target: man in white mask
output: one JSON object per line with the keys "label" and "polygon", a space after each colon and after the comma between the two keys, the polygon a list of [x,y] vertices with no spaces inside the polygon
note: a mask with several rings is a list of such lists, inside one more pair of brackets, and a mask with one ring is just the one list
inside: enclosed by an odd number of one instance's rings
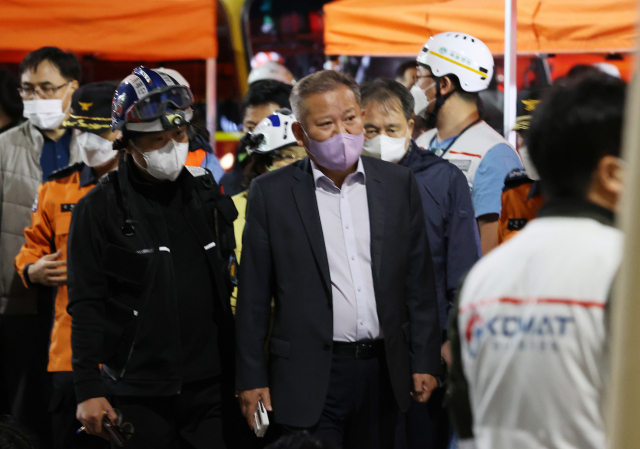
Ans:
{"label": "man in white mask", "polygon": [[[412,139],[414,100],[409,90],[398,82],[387,79],[379,79],[362,85],[361,89],[362,101],[365,112],[364,122],[365,140],[363,154],[384,160],[410,168],[418,182],[427,228],[429,245],[433,262],[439,311],[440,325],[443,332],[441,354],[445,361],[450,362],[451,358],[450,346],[446,337],[449,310],[453,301],[460,278],[470,269],[479,258],[479,236],[474,216],[471,196],[464,174],[454,165],[430,151],[418,147]],[[439,388],[428,405],[413,402],[408,412],[400,417],[409,447],[439,448],[438,442],[447,440],[449,434],[447,414],[442,405],[443,388]],[[399,437],[405,439],[405,434],[399,433]]]}
{"label": "man in white mask", "polygon": [[[45,389],[48,385],[46,369],[52,301],[42,288],[40,304],[36,289],[27,290],[13,267],[14,260],[25,240],[23,232],[31,223],[31,210],[38,188],[52,172],[80,161],[79,149],[73,133],[59,126],[69,113],[72,95],[81,80],[81,66],[76,56],[54,47],[43,47],[28,54],[19,66],[20,93],[23,98],[25,122],[0,135],[0,375],[3,380],[0,384],[0,414],[9,413],[29,428],[39,430],[39,437],[49,440],[50,422],[47,413],[49,398]],[[30,385],[27,389],[18,387],[23,384]]]}
{"label": "man in white mask", "polygon": [[[113,145],[121,151],[117,172],[113,171],[76,205],[71,224],[68,251],[69,314],[73,317],[71,338],[72,360],[78,417],[82,432],[112,440],[116,437],[102,421],[108,418],[130,448],[226,447],[222,435],[222,397],[233,400],[233,386],[224,383],[232,377],[233,362],[227,358],[234,348],[230,299],[235,273],[235,239],[232,225],[238,215],[231,199],[222,195],[211,173],[203,167],[185,167],[189,143],[193,97],[191,91],[170,75],[139,66],[120,85],[113,95],[111,129],[123,132]],[[225,420],[233,413],[224,413]]]}
{"label": "man in white mask", "polygon": [[105,441],[85,435],[76,435],[76,431],[81,425],[75,417],[76,407],[71,359],[71,318],[67,312],[68,298],[66,283],[66,251],[72,212],[78,201],[92,189],[103,175],[116,168],[118,164],[117,151],[112,149],[112,144],[119,132],[110,131],[110,120],[111,100],[117,85],[113,83],[90,83],[76,90],[73,95],[70,118],[61,125],[67,129],[72,129],[77,138],[83,162],[71,165],[52,174],[47,182],[40,186],[33,206],[31,225],[25,231],[26,242],[14,262],[17,273],[21,276],[26,287],[34,290],[49,287],[56,287],[54,319],[49,350],[48,370],[51,374],[56,406],[51,408],[53,449],[91,448],[100,449],[105,448]]}
{"label": "man in white mask", "polygon": [[472,193],[473,204],[480,233],[483,254],[487,253],[497,245],[498,235],[498,220],[501,209],[501,193],[506,175],[515,168],[522,168],[518,154],[501,135],[480,119],[477,107],[478,92],[487,89],[494,73],[494,62],[491,52],[483,42],[467,33],[445,32],[434,36],[426,43],[417,58],[418,72],[415,85],[411,90],[416,102],[415,113],[426,118],[429,126],[434,128],[417,138],[417,144],[448,160],[462,170],[466,177]]}

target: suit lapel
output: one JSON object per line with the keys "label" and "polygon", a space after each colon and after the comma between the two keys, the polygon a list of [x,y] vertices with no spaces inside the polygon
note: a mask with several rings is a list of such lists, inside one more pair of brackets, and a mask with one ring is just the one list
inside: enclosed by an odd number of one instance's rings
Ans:
{"label": "suit lapel", "polygon": [[294,171],[294,177],[298,182],[291,187],[297,207],[311,247],[324,283],[327,292],[331,292],[331,281],[328,261],[325,244],[316,197],[314,181],[310,166],[309,160],[305,159],[300,166],[300,170]]}
{"label": "suit lapel", "polygon": [[366,177],[366,182],[367,198],[369,213],[370,226],[372,271],[374,275],[374,279],[380,279],[380,271],[384,236],[386,201],[386,190],[374,165],[369,163],[368,158],[362,158]]}

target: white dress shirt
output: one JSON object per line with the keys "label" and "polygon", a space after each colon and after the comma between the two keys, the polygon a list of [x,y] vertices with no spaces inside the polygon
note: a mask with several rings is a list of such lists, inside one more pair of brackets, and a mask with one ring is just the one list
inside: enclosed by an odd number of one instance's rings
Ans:
{"label": "white dress shirt", "polygon": [[320,171],[315,163],[311,161],[312,170],[316,189],[316,195],[330,271],[333,302],[333,341],[352,342],[361,340],[382,338],[377,312],[371,262],[369,212],[365,182],[366,178],[361,158],[358,163],[356,172],[347,176],[340,189]]}

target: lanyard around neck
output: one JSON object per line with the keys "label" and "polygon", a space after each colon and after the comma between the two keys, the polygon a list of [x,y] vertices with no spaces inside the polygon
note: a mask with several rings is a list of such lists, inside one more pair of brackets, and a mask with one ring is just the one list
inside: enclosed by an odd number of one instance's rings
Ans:
{"label": "lanyard around neck", "polygon": [[463,129],[458,135],[453,138],[453,140],[445,150],[441,150],[440,144],[437,139],[437,131],[429,145],[429,148],[431,148],[435,140],[437,152],[443,152],[437,156],[443,157],[447,152],[464,133],[482,120],[479,118],[473,122]]}

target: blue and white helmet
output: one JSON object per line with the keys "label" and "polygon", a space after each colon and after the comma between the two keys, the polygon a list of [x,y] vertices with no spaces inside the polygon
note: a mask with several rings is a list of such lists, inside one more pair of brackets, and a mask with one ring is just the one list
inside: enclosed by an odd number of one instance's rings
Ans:
{"label": "blue and white helmet", "polygon": [[297,140],[293,133],[292,128],[293,123],[297,121],[294,115],[287,109],[281,109],[268,117],[260,121],[252,132],[246,147],[248,154],[258,153],[263,154],[274,152],[297,143]]}
{"label": "blue and white helmet", "polygon": [[183,125],[191,120],[193,113],[190,107],[193,103],[193,95],[188,87],[180,84],[176,79],[165,73],[140,66],[133,70],[132,74],[126,77],[120,84],[114,95],[112,102],[112,116],[111,129],[115,131],[124,129],[142,132],[154,132],[172,129]]}

